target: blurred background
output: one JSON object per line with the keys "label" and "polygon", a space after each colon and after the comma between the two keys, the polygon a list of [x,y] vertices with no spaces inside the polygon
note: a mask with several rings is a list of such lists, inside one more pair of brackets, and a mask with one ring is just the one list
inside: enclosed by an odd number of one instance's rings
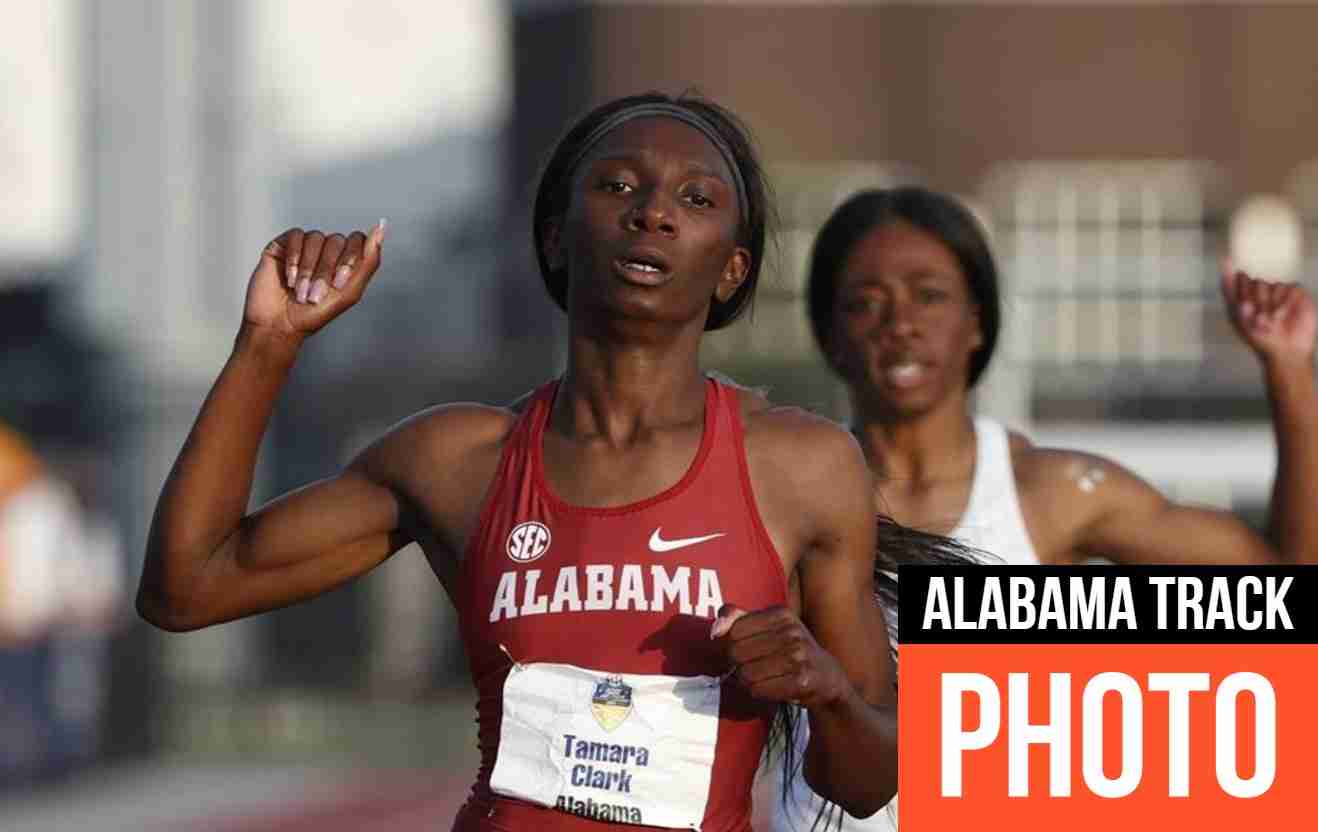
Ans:
{"label": "blurred background", "polygon": [[0,512],[26,530],[0,546],[0,576],[18,599],[0,623],[0,830],[444,830],[474,775],[474,713],[451,606],[417,552],[406,551],[357,584],[296,608],[187,635],[156,633],[135,618],[131,601],[155,496],[237,329],[246,279],[264,242],[289,225],[367,229],[382,215],[390,220],[388,261],[364,302],[307,347],[268,434],[257,485],[260,500],[329,473],[392,423],[427,404],[454,399],[509,400],[560,369],[565,321],[545,296],[531,256],[528,213],[538,167],[567,123],[598,102],[627,92],[696,89],[738,111],[753,128],[774,176],[783,228],[752,317],[708,339],[708,364],[789,401],[845,418],[846,399],[813,350],[802,302],[803,263],[814,231],[839,201],[860,187],[918,181],[964,197],[989,227],[1007,284],[1003,342],[980,392],[980,407],[1037,439],[1109,454],[1182,500],[1232,507],[1260,522],[1276,458],[1258,367],[1232,335],[1217,296],[1216,257],[1229,249],[1244,268],[1313,285],[1318,276],[1318,51],[1318,6],[1305,3],[1007,2],[650,2],[322,0],[53,0],[5,4],[0,91]]}

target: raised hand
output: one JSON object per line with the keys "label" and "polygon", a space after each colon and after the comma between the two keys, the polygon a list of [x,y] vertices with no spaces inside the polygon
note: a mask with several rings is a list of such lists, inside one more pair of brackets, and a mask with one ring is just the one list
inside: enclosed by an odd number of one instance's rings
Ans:
{"label": "raised hand", "polygon": [[850,682],[837,660],[819,645],[805,625],[789,608],[775,607],[755,612],[747,612],[732,605],[723,605],[711,628],[711,639],[721,642],[733,675],[753,696],[768,701],[789,702],[810,708],[835,703],[844,697]]}
{"label": "raised hand", "polygon": [[1318,307],[1308,292],[1297,284],[1260,280],[1234,268],[1229,261],[1223,264],[1221,288],[1230,319],[1242,340],[1264,360],[1284,363],[1311,362],[1318,333]]}
{"label": "raised hand", "polygon": [[386,225],[382,219],[369,233],[355,231],[347,235],[295,228],[282,233],[265,247],[249,283],[244,312],[244,325],[267,329],[280,335],[301,339],[314,333],[360,300],[371,278],[379,267]]}

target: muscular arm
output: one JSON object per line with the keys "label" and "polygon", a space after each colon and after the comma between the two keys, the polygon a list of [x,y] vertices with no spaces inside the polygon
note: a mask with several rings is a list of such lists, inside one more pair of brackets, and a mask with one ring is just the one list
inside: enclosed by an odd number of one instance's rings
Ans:
{"label": "muscular arm", "polygon": [[363,465],[289,494],[247,517],[259,445],[277,397],[295,357],[298,342],[244,326],[230,358],[207,399],[163,489],[150,532],[137,606],[144,619],[167,630],[186,630],[281,606],[325,591],[373,567],[408,541],[398,532],[400,505],[394,493]]}
{"label": "muscular arm", "polygon": [[[284,606],[323,593],[367,572],[414,539],[422,543],[438,575],[443,573],[469,517],[475,513],[511,418],[503,409],[467,404],[440,405],[406,420],[362,453],[341,473],[291,492],[247,515],[257,449],[290,357],[276,345],[244,343],[243,337],[207,400],[163,490],[151,532],[138,602],[140,614],[159,627],[174,630],[192,629]],[[424,495],[426,517],[419,517],[418,495]]]}
{"label": "muscular arm", "polygon": [[1058,490],[1073,492],[1067,502],[1082,506],[1072,516],[1084,518],[1077,528],[1072,548],[1077,554],[1135,564],[1264,564],[1314,562],[1318,555],[1318,544],[1309,544],[1307,535],[1314,533],[1314,518],[1301,516],[1292,499],[1312,471],[1293,473],[1281,467],[1274,490],[1274,528],[1283,523],[1282,546],[1276,549],[1233,513],[1178,504],[1168,499],[1149,484],[1112,462],[1088,455],[1060,452],[1072,460],[1083,459],[1085,471],[1101,472],[1101,481],[1090,480],[1083,491],[1071,477],[1055,476]]}
{"label": "muscular arm", "polygon": [[1269,515],[1272,548],[1233,515],[1172,504],[1136,477],[1112,465],[1111,483],[1099,483],[1092,489],[1094,508],[1081,528],[1080,547],[1107,557],[1134,562],[1254,563],[1318,561],[1318,514],[1310,508],[1313,495],[1318,493],[1318,391],[1315,387],[1312,366],[1315,335],[1318,331],[1318,311],[1308,293],[1297,285],[1255,279],[1224,264],[1222,291],[1228,315],[1239,336],[1260,360],[1272,409],[1279,458]]}
{"label": "muscular arm", "polygon": [[[461,405],[437,408],[404,423],[366,451],[343,472],[284,496],[247,515],[259,446],[277,398],[303,341],[359,301],[380,260],[385,228],[382,220],[368,235],[359,231],[346,236],[291,228],[266,246],[249,282],[243,324],[230,357],[210,393],[162,491],[151,529],[137,602],[141,616],[168,631],[192,629],[285,605],[322,593],[371,569],[419,534],[433,560],[435,545],[453,547],[474,501],[475,481],[487,467],[490,448],[496,453],[508,418],[502,410]],[[411,521],[419,494],[424,494],[430,527],[422,534]],[[430,532],[446,536],[441,543]]]}
{"label": "muscular arm", "polygon": [[1240,338],[1260,360],[1272,409],[1278,456],[1270,513],[1270,535],[1282,558],[1294,562],[1318,560],[1318,517],[1308,506],[1318,488],[1318,397],[1313,376],[1314,337],[1318,336],[1318,308],[1306,290],[1298,285],[1257,279],[1233,268],[1229,262],[1223,264],[1222,292],[1229,319]]}
{"label": "muscular arm", "polygon": [[1269,361],[1265,365],[1268,394],[1271,402],[1278,455],[1278,465],[1271,499],[1269,531],[1272,541],[1286,561],[1294,563],[1318,563],[1318,512],[1313,511],[1313,497],[1318,494],[1318,391],[1315,387],[1311,362],[1307,358],[1297,361]]}
{"label": "muscular arm", "polygon": [[1228,512],[1175,504],[1133,473],[1105,459],[1075,452],[1042,450],[1033,452],[1036,458],[1033,464],[1045,481],[1042,485],[1053,493],[1052,514],[1076,520],[1068,548],[1075,554],[1133,564],[1265,564],[1275,562],[1277,557],[1264,540],[1236,516]]}
{"label": "muscular arm", "polygon": [[897,729],[895,691],[885,623],[872,591],[875,537],[871,476],[859,449],[847,434],[840,432],[819,441],[818,460],[826,464],[814,472],[809,509],[818,517],[815,539],[799,564],[803,619],[822,648],[835,657],[850,684],[840,686],[834,694],[807,708],[811,731],[802,769],[811,788],[859,818],[873,814],[890,800],[897,790]]}
{"label": "muscular arm", "polygon": [[872,592],[876,527],[869,470],[855,441],[836,425],[793,408],[773,408],[758,415],[747,435],[753,482],[761,512],[800,594],[800,615],[782,607],[748,613],[726,607],[714,628],[715,637],[725,637],[738,680],[757,698],[803,705],[810,721],[811,735],[802,766],[807,783],[818,793],[858,818],[870,815],[887,803],[896,791],[897,741],[895,695],[885,624]]}

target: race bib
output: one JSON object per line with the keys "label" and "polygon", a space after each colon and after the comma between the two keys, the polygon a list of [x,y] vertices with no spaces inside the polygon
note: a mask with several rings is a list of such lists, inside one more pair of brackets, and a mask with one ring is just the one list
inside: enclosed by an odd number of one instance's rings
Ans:
{"label": "race bib", "polygon": [[719,677],[613,674],[560,664],[515,665],[505,681],[500,741],[490,786],[495,793],[599,820],[660,827],[699,829],[706,809],[717,738],[721,687]]}

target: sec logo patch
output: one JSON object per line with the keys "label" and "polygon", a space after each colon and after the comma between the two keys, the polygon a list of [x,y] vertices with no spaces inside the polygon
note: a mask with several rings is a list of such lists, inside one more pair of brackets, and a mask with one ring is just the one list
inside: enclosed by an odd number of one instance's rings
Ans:
{"label": "sec logo patch", "polygon": [[514,562],[523,563],[534,561],[547,553],[551,540],[550,530],[543,524],[532,520],[518,524],[513,528],[508,537],[506,545],[507,554]]}

